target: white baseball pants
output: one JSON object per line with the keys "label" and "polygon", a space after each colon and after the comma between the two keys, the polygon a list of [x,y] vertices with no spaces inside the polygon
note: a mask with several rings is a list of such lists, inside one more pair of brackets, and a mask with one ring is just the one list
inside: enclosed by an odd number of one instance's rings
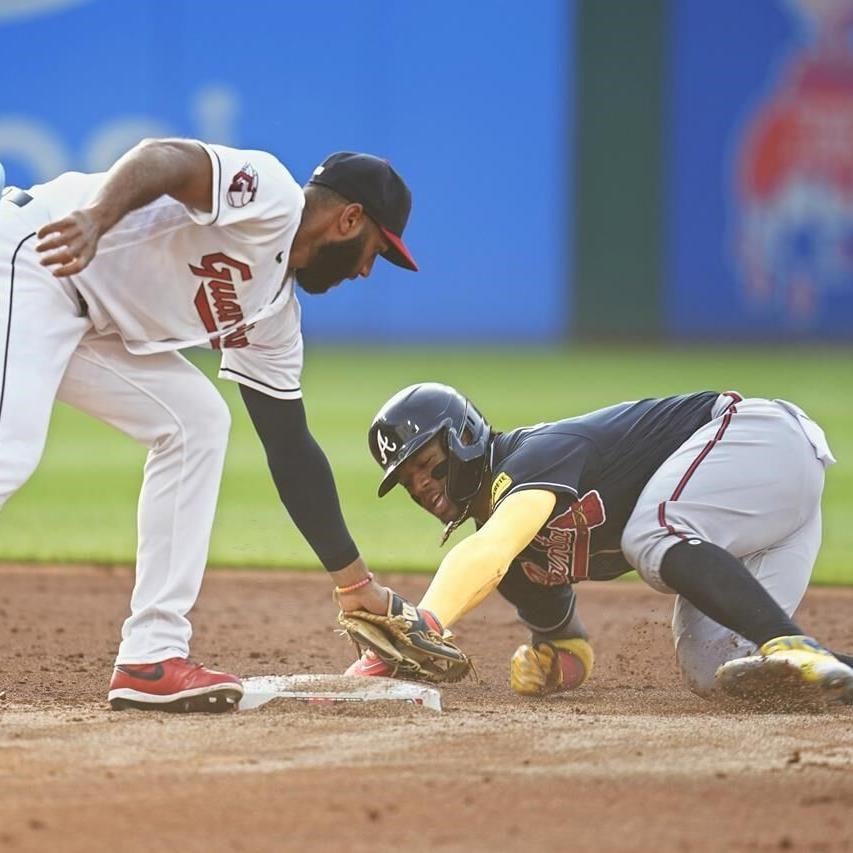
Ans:
{"label": "white baseball pants", "polygon": [[117,658],[117,663],[148,663],[189,654],[191,627],[186,615],[196,601],[203,578],[230,425],[230,414],[225,402],[205,376],[175,351],[139,357],[128,353],[118,337],[95,334],[69,281],[56,279],[38,263],[34,232],[50,218],[35,200],[22,207],[0,200],[0,507],[31,476],[42,456],[54,400],[59,399],[112,425],[148,448],[137,514],[138,536],[136,580]]}
{"label": "white baseball pants", "polygon": [[[696,432],[663,463],[644,488],[623,533],[622,546],[625,556],[647,583],[661,592],[673,593],[659,577],[663,557],[672,546],[693,537],[718,545],[738,557],[790,617],[805,594],[821,542],[821,501],[825,468],[834,462],[822,430],[795,405],[782,400],[740,399],[738,395],[721,395],[715,406],[711,422]],[[714,675],[721,663],[754,653],[755,645],[707,617],[682,597],[676,596],[672,625],[677,661],[686,682],[693,691],[704,696],[716,690]]]}

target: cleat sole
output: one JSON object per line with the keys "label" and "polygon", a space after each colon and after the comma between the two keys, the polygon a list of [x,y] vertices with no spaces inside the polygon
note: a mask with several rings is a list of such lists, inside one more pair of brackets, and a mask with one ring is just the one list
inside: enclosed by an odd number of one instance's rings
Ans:
{"label": "cleat sole", "polygon": [[748,700],[759,705],[792,708],[838,704],[853,704],[853,677],[844,673],[811,680],[804,679],[802,671],[798,666],[787,661],[770,658],[758,659],[750,662],[742,661],[735,667],[723,667],[718,674],[718,682],[725,693],[737,699]]}
{"label": "cleat sole", "polygon": [[108,700],[112,710],[130,710],[159,711],[171,713],[226,713],[236,709],[243,694],[242,690],[219,689],[215,693],[211,693],[179,698],[166,702],[157,702],[147,701],[135,698],[118,697]]}

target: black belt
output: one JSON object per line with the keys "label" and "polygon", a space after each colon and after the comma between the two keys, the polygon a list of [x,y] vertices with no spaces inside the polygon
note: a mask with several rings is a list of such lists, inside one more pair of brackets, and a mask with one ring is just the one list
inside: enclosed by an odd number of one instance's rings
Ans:
{"label": "black belt", "polygon": [[31,202],[33,198],[30,194],[23,190],[11,188],[3,194],[2,198],[4,201],[8,201],[19,207],[23,207]]}

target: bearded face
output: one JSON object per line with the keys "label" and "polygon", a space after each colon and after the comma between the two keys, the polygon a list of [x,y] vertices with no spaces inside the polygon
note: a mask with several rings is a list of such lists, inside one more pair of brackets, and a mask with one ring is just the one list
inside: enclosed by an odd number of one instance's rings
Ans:
{"label": "bearded face", "polygon": [[323,294],[347,278],[355,278],[359,273],[359,267],[364,257],[368,236],[365,230],[359,234],[342,241],[328,241],[319,247],[312,261],[303,268],[295,272],[296,281],[302,289],[310,294]]}

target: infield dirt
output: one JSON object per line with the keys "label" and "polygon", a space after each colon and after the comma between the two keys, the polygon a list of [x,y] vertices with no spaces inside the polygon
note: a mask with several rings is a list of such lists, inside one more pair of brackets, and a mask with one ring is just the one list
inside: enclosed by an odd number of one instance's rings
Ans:
{"label": "infield dirt", "polygon": [[[690,694],[678,681],[668,624],[673,600],[635,583],[586,584],[578,587],[581,610],[599,656],[593,680],[573,694],[545,701],[525,700],[510,693],[507,660],[526,634],[507,605],[494,596],[459,624],[456,639],[475,659],[482,681],[442,687],[444,714],[403,705],[276,706],[219,716],[109,711],[104,696],[133,581],[129,569],[6,567],[0,571],[0,851],[275,850],[853,850],[853,707],[820,713],[759,713],[714,706]],[[335,633],[329,581],[322,575],[209,571],[193,620],[195,658],[242,675],[340,672],[353,658],[352,647]],[[802,625],[833,647],[853,652],[853,590],[813,589],[798,614]],[[427,584],[423,576],[384,576],[382,580],[415,600]]]}

